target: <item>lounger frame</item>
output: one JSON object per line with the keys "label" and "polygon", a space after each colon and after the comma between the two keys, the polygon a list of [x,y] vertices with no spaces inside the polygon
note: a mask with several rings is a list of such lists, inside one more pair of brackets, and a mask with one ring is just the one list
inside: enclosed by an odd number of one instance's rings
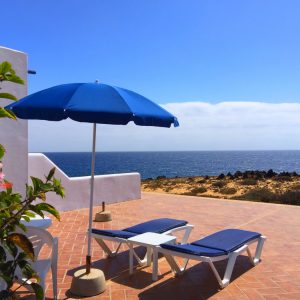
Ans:
{"label": "lounger frame", "polygon": [[[113,237],[105,235],[98,234],[96,233],[91,233],[92,236],[103,250],[109,258],[115,257],[118,253],[122,244],[128,245],[127,246],[129,250],[130,248],[130,243],[128,243],[127,239],[118,237]],[[182,238],[181,243],[187,243],[189,237],[191,232],[194,227],[194,226],[190,224],[186,224],[186,225],[174,228],[165,232],[161,233],[162,234],[173,235],[177,232],[184,231],[184,234]],[[134,250],[133,253],[138,262],[141,266],[145,265],[145,264],[149,266],[151,263],[151,252],[147,250],[147,252],[144,258],[140,258],[136,253]],[[118,244],[116,248],[112,250],[107,244],[104,240],[114,242]]]}
{"label": "lounger frame", "polygon": [[[160,247],[156,250],[164,255],[172,270],[176,275],[182,274],[186,269],[189,260],[194,260],[208,263],[212,270],[221,288],[225,288],[230,282],[231,277],[232,273],[237,257],[241,254],[246,251],[251,262],[253,266],[257,265],[260,261],[263,245],[266,239],[265,235],[258,238],[250,241],[245,244],[236,250],[226,255],[219,256],[215,257],[202,256],[194,255],[172,250],[166,249]],[[224,275],[222,279],[213,262],[224,260],[227,259],[228,260]],[[254,256],[252,256],[249,246],[257,241],[256,251]],[[176,261],[174,257],[180,257],[185,259],[182,267]]]}

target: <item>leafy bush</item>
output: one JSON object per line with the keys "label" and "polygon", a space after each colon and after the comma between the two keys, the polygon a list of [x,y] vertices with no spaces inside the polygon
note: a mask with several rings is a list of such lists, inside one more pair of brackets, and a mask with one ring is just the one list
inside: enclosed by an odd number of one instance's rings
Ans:
{"label": "leafy bush", "polygon": [[222,180],[225,179],[226,176],[222,173],[217,177],[218,180]]}
{"label": "leafy bush", "polygon": [[208,190],[204,187],[198,187],[193,189],[191,189],[190,191],[183,193],[183,195],[194,196],[198,196],[196,195],[204,193]]}
{"label": "leafy bush", "polygon": [[293,181],[293,178],[291,176],[283,175],[279,175],[273,178],[273,179],[280,182],[288,182]]}
{"label": "leafy bush", "polygon": [[226,176],[231,180],[235,178],[234,177],[229,171]]}
{"label": "leafy bush", "polygon": [[258,181],[256,179],[250,178],[245,178],[247,179],[243,179],[240,183],[242,185],[257,185]]}
{"label": "leafy bush", "polygon": [[195,195],[198,194],[207,192],[207,188],[206,188],[202,186],[195,188],[190,191],[191,193]]}
{"label": "leafy bush", "polygon": [[239,178],[243,176],[243,173],[240,171],[236,171],[233,176],[235,179]]}
{"label": "leafy bush", "polygon": [[157,189],[162,188],[164,187],[165,183],[161,180],[154,179],[154,180],[147,182],[148,183],[144,186],[147,188],[153,189],[153,190]]}
{"label": "leafy bush", "polygon": [[207,180],[203,178],[203,179],[198,180],[197,183],[203,184],[207,182]]}
{"label": "leafy bush", "polygon": [[296,205],[300,205],[300,190],[290,190],[283,193],[279,196],[279,199],[280,203],[287,204]]}
{"label": "leafy bush", "polygon": [[218,188],[222,188],[226,186],[228,184],[224,181],[217,181],[212,183],[212,187]]}
{"label": "leafy bush", "polygon": [[154,179],[150,177],[145,179],[144,178],[143,182],[150,181],[152,181]]}
{"label": "leafy bush", "polygon": [[268,170],[265,177],[268,178],[272,178],[276,176],[278,174],[271,169],[269,170]]}
{"label": "leafy bush", "polygon": [[[289,189],[296,190],[300,190],[300,184],[296,184],[294,185]],[[280,185],[280,184],[279,183],[279,185]]]}
{"label": "leafy bush", "polygon": [[167,182],[169,186],[176,186],[177,185],[176,181],[172,180],[171,180]]}
{"label": "leafy bush", "polygon": [[231,195],[236,193],[237,191],[235,188],[231,187],[225,187],[221,189],[220,188],[220,193],[227,195]]}
{"label": "leafy bush", "polygon": [[234,199],[249,200],[259,201],[266,202],[277,202],[278,198],[278,195],[270,190],[266,188],[256,188],[258,189],[253,189],[248,191],[244,194],[240,196],[234,198]]}

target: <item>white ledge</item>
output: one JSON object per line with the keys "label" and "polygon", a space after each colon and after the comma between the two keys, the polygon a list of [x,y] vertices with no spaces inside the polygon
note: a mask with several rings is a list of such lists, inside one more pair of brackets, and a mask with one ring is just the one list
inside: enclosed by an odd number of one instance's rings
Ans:
{"label": "white ledge", "polygon": [[[47,202],[55,206],[60,211],[65,211],[83,208],[88,208],[89,202],[90,176],[74,177],[69,177],[47,157],[43,154],[39,153],[29,153],[28,160],[28,180],[30,183],[30,176],[42,178],[47,174],[51,168],[56,167],[55,177],[60,179],[66,191],[66,197],[63,199],[53,193],[47,193]],[[95,175],[94,192],[94,206],[101,205],[102,201],[108,203],[112,203],[140,199],[141,197],[141,178],[139,173],[120,173],[122,174]]]}

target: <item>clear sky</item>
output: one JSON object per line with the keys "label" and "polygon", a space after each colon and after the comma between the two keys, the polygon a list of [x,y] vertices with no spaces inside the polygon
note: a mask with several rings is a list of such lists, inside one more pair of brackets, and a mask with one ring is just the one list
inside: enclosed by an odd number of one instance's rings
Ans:
{"label": "clear sky", "polygon": [[[155,139],[157,130],[124,129],[124,135],[137,136],[130,143],[115,134],[119,131],[109,126],[109,140],[103,140],[106,150],[171,150],[232,149],[269,149],[300,148],[300,137],[296,134],[286,141],[290,128],[297,123],[296,117],[291,126],[291,119],[282,108],[279,103],[295,103],[300,101],[300,17],[300,1],[296,0],[187,0],[183,1],[167,0],[148,1],[134,0],[25,0],[14,0],[1,2],[1,18],[0,45],[26,52],[29,56],[29,67],[37,71],[37,75],[29,77],[29,93],[57,84],[73,82],[91,82],[97,79],[103,82],[127,88],[136,91],[158,103],[166,105],[179,114],[182,128],[164,132],[167,142],[154,147],[152,143],[138,137],[151,131]],[[213,120],[208,119],[204,127],[202,116],[209,111],[217,123],[224,122],[224,115],[227,123],[235,119],[235,126],[246,121],[242,112],[247,114],[253,105],[267,113],[269,109],[274,112],[266,133],[260,125],[254,124],[250,129],[255,141],[247,143],[244,131],[233,137],[241,142],[235,145],[216,139],[220,131],[215,126],[207,127]],[[32,122],[30,126],[30,150],[35,151],[62,150],[90,150],[89,141],[78,146],[72,139],[54,143],[55,136],[49,133],[47,141],[42,142],[43,134],[38,131],[42,123]],[[78,135],[87,133],[77,124],[62,126],[58,123],[44,126],[53,126],[52,132],[60,128],[62,137],[75,129]],[[277,128],[270,126],[280,118],[280,128],[286,128],[285,138],[278,140]],[[230,139],[233,127],[222,133],[222,137]],[[197,106],[198,117],[193,115],[190,102]],[[183,131],[192,118],[194,126]],[[120,143],[109,143],[118,138]],[[261,107],[262,102],[269,105]]]}

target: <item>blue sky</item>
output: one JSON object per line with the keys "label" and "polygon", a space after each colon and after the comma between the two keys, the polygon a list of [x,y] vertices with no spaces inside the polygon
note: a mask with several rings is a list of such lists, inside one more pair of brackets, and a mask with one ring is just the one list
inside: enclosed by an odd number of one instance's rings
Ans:
{"label": "blue sky", "polygon": [[[299,16],[300,0],[253,0],[249,1],[231,0],[188,0],[184,1],[98,0],[49,0],[41,1],[35,0],[1,2],[1,19],[6,29],[0,31],[0,41],[1,45],[27,52],[29,56],[29,68],[37,70],[37,75],[29,77],[29,93],[57,84],[71,82],[89,82],[98,79],[103,82],[127,88],[138,92],[160,104],[191,102],[202,102],[214,105],[221,102],[259,102],[272,103],[299,102],[300,98],[299,82],[300,78],[300,20]],[[40,137],[34,134],[34,124],[30,133],[32,150],[45,151],[36,144]],[[265,146],[258,140],[256,148],[274,147],[283,148],[288,144],[276,145],[272,141]],[[212,149],[227,148],[224,144],[218,145],[212,141],[207,147]],[[137,145],[131,146],[125,145],[123,149],[135,150]],[[291,148],[300,148],[300,145],[287,145]],[[65,148],[72,147],[72,142],[66,144]],[[201,144],[192,147],[201,150]]]}

